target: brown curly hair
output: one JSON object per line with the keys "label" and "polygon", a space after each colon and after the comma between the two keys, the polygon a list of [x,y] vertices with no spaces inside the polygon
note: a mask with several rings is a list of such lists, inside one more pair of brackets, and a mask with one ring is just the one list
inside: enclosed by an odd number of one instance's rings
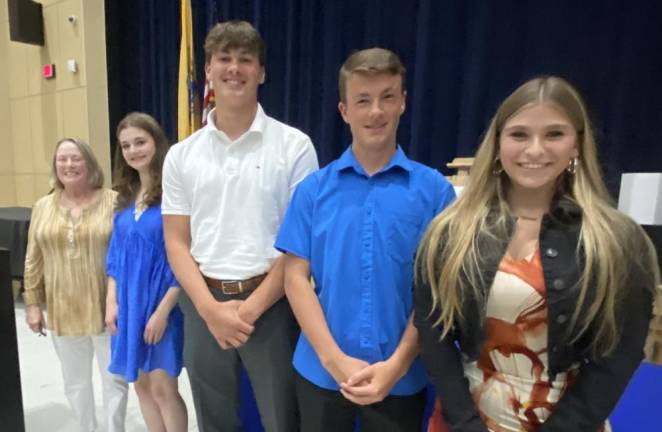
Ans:
{"label": "brown curly hair", "polygon": [[153,138],[155,146],[155,153],[150,163],[149,170],[151,178],[151,184],[145,195],[143,202],[147,207],[160,202],[162,193],[161,179],[162,175],[162,168],[166,154],[169,148],[169,142],[164,132],[156,120],[148,114],[140,112],[130,112],[119,123],[116,130],[116,137],[118,141],[115,152],[114,161],[113,188],[118,194],[115,206],[115,211],[120,211],[126,208],[135,200],[140,187],[139,173],[128,165],[123,156],[119,136],[122,130],[130,127],[134,127],[145,131]]}

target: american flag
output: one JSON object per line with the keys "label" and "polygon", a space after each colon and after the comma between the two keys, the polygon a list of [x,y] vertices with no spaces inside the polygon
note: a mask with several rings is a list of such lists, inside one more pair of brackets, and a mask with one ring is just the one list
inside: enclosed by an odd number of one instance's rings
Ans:
{"label": "american flag", "polygon": [[207,121],[207,117],[210,111],[214,108],[215,104],[215,98],[213,86],[211,81],[207,80],[205,82],[203,101],[202,104],[202,126],[206,125]]}

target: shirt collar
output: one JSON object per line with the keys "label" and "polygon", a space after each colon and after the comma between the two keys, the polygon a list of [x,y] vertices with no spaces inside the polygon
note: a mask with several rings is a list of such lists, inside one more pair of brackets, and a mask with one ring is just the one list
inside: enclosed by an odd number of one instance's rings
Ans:
{"label": "shirt collar", "polygon": [[[353,154],[352,147],[351,144],[343,153],[337,161],[335,168],[336,171],[342,171],[352,167],[357,173],[365,175],[365,171]],[[379,171],[379,173],[388,171],[396,167],[399,167],[410,173],[413,167],[411,162],[407,157],[401,147],[397,144],[396,151],[389,162]]]}
{"label": "shirt collar", "polygon": [[[255,117],[249,128],[242,136],[244,136],[247,134],[257,133],[261,135],[264,134],[267,122],[267,117],[263,109],[259,103],[258,103]],[[216,108],[215,106],[207,115],[207,121],[206,126],[209,131],[226,136],[225,132],[217,128],[214,121]]]}

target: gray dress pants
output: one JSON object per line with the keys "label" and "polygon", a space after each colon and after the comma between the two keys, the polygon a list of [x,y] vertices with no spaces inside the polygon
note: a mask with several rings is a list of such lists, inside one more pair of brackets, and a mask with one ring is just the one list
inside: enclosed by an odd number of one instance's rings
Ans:
{"label": "gray dress pants", "polygon": [[[255,396],[262,424],[266,432],[297,432],[299,427],[292,356],[299,333],[299,329],[286,298],[282,298],[261,316],[255,324],[255,330],[246,344],[239,348],[222,350],[212,335],[187,295],[181,291],[180,304],[185,316],[185,330],[184,361],[191,385],[199,432],[234,432],[243,431],[239,413],[240,395],[240,374],[242,365],[247,371]],[[247,298],[250,293],[226,295],[216,289],[210,289],[217,301],[240,300]]]}

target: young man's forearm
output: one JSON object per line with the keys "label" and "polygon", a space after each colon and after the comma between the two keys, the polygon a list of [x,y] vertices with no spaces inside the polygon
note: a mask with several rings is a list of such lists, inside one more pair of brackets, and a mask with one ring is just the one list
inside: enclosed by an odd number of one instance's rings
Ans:
{"label": "young man's forearm", "polygon": [[213,297],[207,288],[206,284],[197,264],[193,259],[187,247],[177,244],[172,244],[167,246],[168,258],[172,269],[178,281],[202,316],[202,311],[206,305],[214,301]]}
{"label": "young man's forearm", "polygon": [[316,294],[312,287],[309,274],[304,269],[301,264],[294,264],[292,260],[301,260],[298,258],[286,257],[285,274],[285,292],[294,314],[304,334],[313,347],[323,365],[327,365],[336,356],[342,353],[330,331]]}
{"label": "young man's forearm", "polygon": [[401,372],[401,376],[404,376],[419,353],[420,350],[418,338],[418,332],[413,323],[413,312],[409,318],[408,323],[396,349],[387,361],[397,364]]}
{"label": "young man's forearm", "polygon": [[179,220],[183,216],[172,216],[164,215],[163,219],[166,248],[169,263],[179,283],[186,292],[200,314],[204,315],[205,306],[214,303],[214,299],[209,291],[197,264],[190,253],[190,237],[188,221]]}
{"label": "young man's forearm", "polygon": [[392,389],[402,377],[406,375],[419,350],[417,338],[417,330],[413,325],[412,314],[396,349],[390,357],[386,360],[374,363],[352,375],[346,382],[341,384],[341,392],[348,400],[361,405],[367,405],[381,401],[389,395]]}

